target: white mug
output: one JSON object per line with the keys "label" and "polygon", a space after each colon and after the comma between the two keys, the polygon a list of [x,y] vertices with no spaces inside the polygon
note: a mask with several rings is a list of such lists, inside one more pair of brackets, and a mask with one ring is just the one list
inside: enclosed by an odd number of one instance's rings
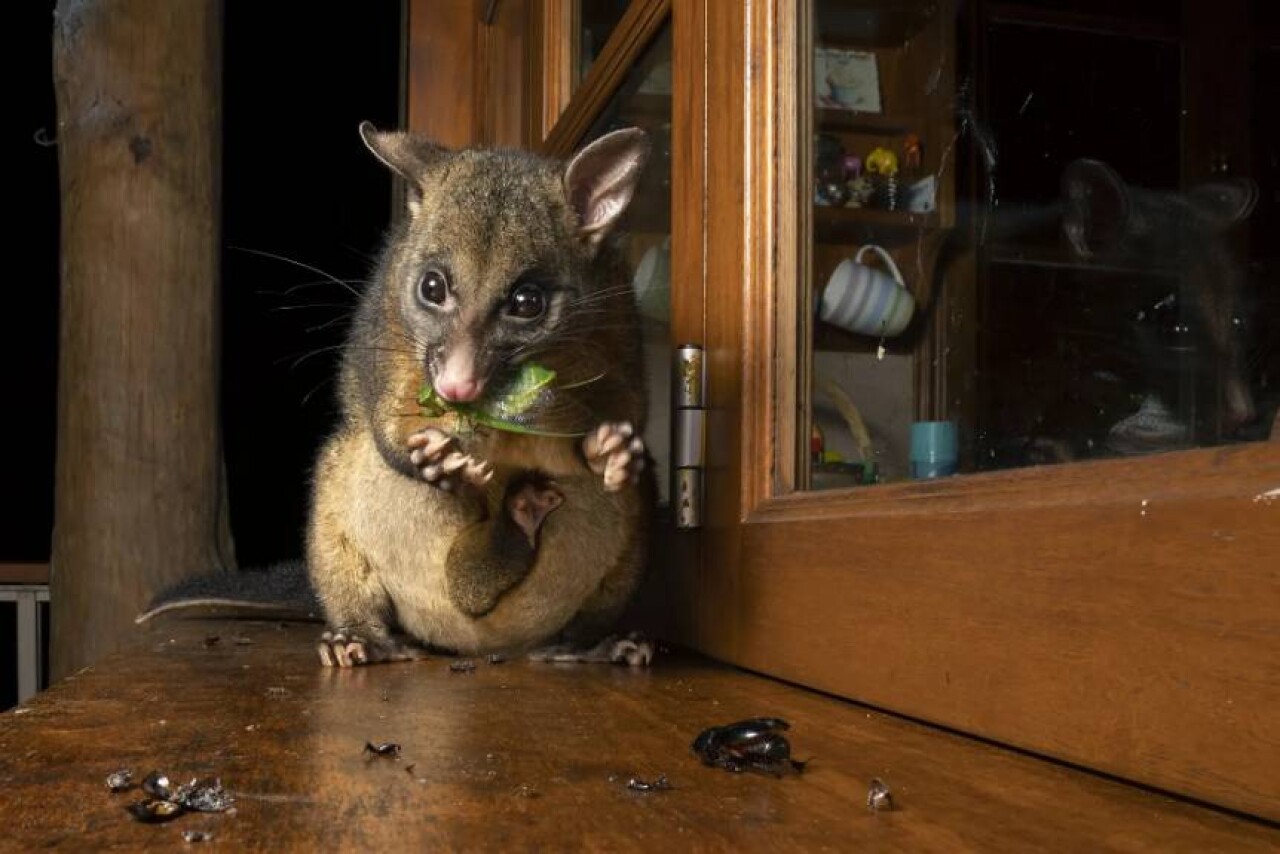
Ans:
{"label": "white mug", "polygon": [[[856,333],[881,337],[897,336],[906,328],[914,312],[915,303],[896,264],[883,248],[868,244],[860,248],[854,258],[842,260],[831,276],[821,296],[818,316],[824,321]],[[876,253],[890,273],[862,264],[863,255],[869,251]]]}
{"label": "white mug", "polygon": [[649,248],[642,257],[632,279],[638,305],[642,315],[660,321],[666,321],[669,315],[670,275],[670,238],[666,237],[661,243]]}

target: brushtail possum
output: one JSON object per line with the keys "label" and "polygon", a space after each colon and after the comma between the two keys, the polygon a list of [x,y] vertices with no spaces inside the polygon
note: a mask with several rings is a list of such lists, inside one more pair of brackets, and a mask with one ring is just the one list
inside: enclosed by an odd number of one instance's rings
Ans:
{"label": "brushtail possum", "polygon": [[[343,352],[339,379],[340,425],[318,453],[306,547],[306,576],[328,626],[317,646],[322,663],[336,667],[417,657],[424,646],[473,653],[526,650],[559,640],[585,648],[607,633],[641,580],[653,487],[637,426],[644,422],[646,404],[638,311],[620,254],[609,239],[634,192],[649,150],[642,131],[618,130],[593,142],[565,164],[513,151],[449,150],[409,134],[378,131],[366,122],[359,131],[371,152],[405,182],[408,209],[390,235],[370,285],[361,296]],[[216,604],[238,598],[202,590],[178,594],[178,603]],[[306,603],[308,592],[287,596],[270,589],[243,598]],[[173,594],[163,597],[139,621],[173,607]]]}
{"label": "brushtail possum", "polygon": [[[1258,198],[1258,186],[1248,177],[1226,177],[1198,185],[1183,193],[1148,190],[1127,185],[1113,169],[1100,161],[1084,159],[1069,163],[1062,176],[1064,206],[1062,230],[1076,253],[1082,257],[1133,261],[1140,264],[1176,264],[1183,272],[1180,290],[1196,318],[1221,377],[1221,427],[1228,436],[1258,416],[1248,377],[1245,354],[1237,319],[1244,312],[1243,299],[1245,271],[1226,236],[1229,229],[1250,217]],[[1169,360],[1152,341],[1144,340],[1141,345],[1149,364],[1158,365]]]}

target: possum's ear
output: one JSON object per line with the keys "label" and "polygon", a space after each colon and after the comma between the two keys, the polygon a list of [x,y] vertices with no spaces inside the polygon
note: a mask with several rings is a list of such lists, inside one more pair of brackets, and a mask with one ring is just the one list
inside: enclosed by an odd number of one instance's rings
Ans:
{"label": "possum's ear", "polygon": [[1235,177],[1216,180],[1195,187],[1188,194],[1188,198],[1200,214],[1205,217],[1214,230],[1224,230],[1247,218],[1253,211],[1258,199],[1258,187],[1251,178]]}
{"label": "possum's ear", "polygon": [[446,153],[446,149],[428,141],[404,132],[379,131],[369,121],[360,123],[359,132],[365,144],[378,160],[388,167],[405,181],[408,205],[412,214],[416,215],[421,204],[423,189],[423,177],[432,163]]}
{"label": "possum's ear", "polygon": [[1129,191],[1122,179],[1112,168],[1103,162],[1087,159],[1079,159],[1068,164],[1062,175],[1063,212],[1062,227],[1074,250],[1082,257],[1089,257],[1100,251],[1116,247],[1123,238],[1130,224],[1131,200]]}
{"label": "possum's ear", "polygon": [[592,247],[597,246],[625,211],[634,193],[649,153],[649,144],[646,134],[638,129],[630,128],[612,132],[594,141],[575,156],[567,165],[564,172],[564,184],[569,203],[579,218],[579,232]]}

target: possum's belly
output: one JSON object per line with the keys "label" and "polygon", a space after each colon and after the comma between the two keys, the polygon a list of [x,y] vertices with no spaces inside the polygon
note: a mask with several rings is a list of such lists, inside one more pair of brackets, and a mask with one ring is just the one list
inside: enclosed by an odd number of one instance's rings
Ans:
{"label": "possum's belly", "polygon": [[618,559],[610,542],[601,542],[596,508],[576,507],[570,495],[542,528],[538,557],[528,576],[500,599],[494,610],[478,619],[459,611],[448,599],[445,576],[446,545],[461,528],[452,526],[447,534],[420,543],[420,548],[379,552],[372,560],[396,609],[397,621],[403,630],[426,644],[468,653],[521,650],[549,641],[568,623],[600,586],[602,578]]}
{"label": "possum's belly", "polygon": [[397,622],[404,631],[426,644],[467,653],[517,651],[548,641],[566,625],[598,587],[606,570],[617,558],[597,552],[568,555],[567,549],[575,538],[563,536],[579,514],[567,501],[543,527],[538,560],[526,578],[503,596],[491,612],[477,619],[457,609],[448,598],[445,568],[448,546],[461,527],[449,526],[438,529],[438,535],[412,543],[416,536],[406,535],[403,548],[371,547],[370,561],[394,605]]}
{"label": "possum's belly", "polygon": [[457,609],[448,598],[445,564],[451,546],[458,533],[478,519],[478,510],[460,497],[401,476],[377,459],[368,458],[369,467],[357,474],[359,494],[379,498],[354,503],[348,514],[348,536],[365,558],[374,580],[384,588],[395,609],[395,621],[403,631],[426,644],[467,653],[521,650],[549,640],[565,626],[600,585],[602,578],[618,559],[617,537],[601,537],[601,531],[617,530],[623,522],[615,502],[594,501],[599,488],[588,478],[560,480],[566,499],[542,527],[535,566],[523,581],[506,593],[491,612],[477,619]]}

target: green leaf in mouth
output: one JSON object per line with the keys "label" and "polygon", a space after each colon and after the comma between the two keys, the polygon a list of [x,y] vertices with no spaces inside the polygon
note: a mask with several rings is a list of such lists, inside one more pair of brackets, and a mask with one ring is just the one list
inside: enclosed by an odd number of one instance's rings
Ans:
{"label": "green leaf in mouth", "polygon": [[429,383],[419,390],[418,401],[424,415],[436,418],[447,413],[457,413],[464,423],[479,424],[498,430],[528,435],[569,437],[584,435],[580,432],[571,433],[547,431],[531,426],[525,416],[549,393],[556,376],[556,372],[534,362],[525,362],[508,381],[477,401],[465,402],[453,402],[444,400]]}

